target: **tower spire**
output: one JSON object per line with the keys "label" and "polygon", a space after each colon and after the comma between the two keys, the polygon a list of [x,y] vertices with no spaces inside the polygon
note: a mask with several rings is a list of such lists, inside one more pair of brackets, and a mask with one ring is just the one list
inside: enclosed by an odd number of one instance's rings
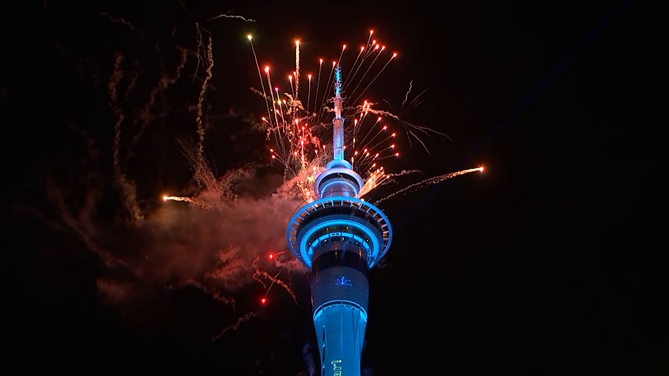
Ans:
{"label": "tower spire", "polygon": [[341,68],[338,64],[335,69],[335,84],[334,86],[335,90],[334,107],[335,117],[333,121],[333,153],[334,151],[333,161],[344,161],[344,120],[342,116],[342,107],[341,88],[342,84],[341,73]]}

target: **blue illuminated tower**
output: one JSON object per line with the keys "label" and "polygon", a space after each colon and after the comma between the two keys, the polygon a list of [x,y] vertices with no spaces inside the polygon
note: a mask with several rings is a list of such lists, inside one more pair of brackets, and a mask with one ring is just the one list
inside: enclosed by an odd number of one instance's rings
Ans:
{"label": "blue illuminated tower", "polygon": [[344,159],[344,121],[342,117],[341,70],[337,66],[335,76],[333,159],[316,179],[314,186],[317,199],[301,207],[290,220],[287,231],[288,245],[293,254],[306,266],[311,269],[311,289],[314,324],[319,345],[321,365],[321,376],[359,376],[361,355],[368,314],[368,299],[369,293],[368,272],[388,251],[392,238],[392,231],[390,223],[382,211],[357,196],[363,185],[362,177],[353,171],[351,163]]}

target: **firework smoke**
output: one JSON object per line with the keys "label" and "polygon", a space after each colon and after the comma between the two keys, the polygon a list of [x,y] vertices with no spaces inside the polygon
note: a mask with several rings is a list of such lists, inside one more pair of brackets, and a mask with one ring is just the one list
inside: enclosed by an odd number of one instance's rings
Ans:
{"label": "firework smoke", "polygon": [[[109,125],[113,136],[109,151],[85,131],[87,124],[68,124],[85,140],[90,154],[86,159],[75,164],[75,170],[51,175],[47,183],[48,197],[57,220],[51,219],[49,214],[32,210],[22,210],[36,215],[60,231],[65,228],[76,235],[88,249],[98,255],[105,267],[100,272],[97,282],[100,299],[116,309],[130,321],[137,320],[136,306],[156,291],[196,288],[233,309],[249,310],[236,303],[248,285],[272,287],[272,294],[282,294],[276,290],[283,290],[289,299],[297,303],[297,297],[289,290],[291,272],[304,270],[302,266],[286,253],[284,234],[288,218],[303,201],[299,189],[294,187],[297,176],[282,184],[269,173],[258,174],[254,165],[229,171],[221,176],[215,173],[204,149],[206,129],[211,128],[207,96],[214,73],[214,56],[210,34],[195,24],[193,47],[176,47],[178,57],[174,60],[172,51],[163,51],[156,45],[155,51],[162,70],[151,86],[146,88],[146,78],[140,74],[141,58],[118,49],[113,56],[107,72],[96,63],[97,75],[107,77],[104,88],[114,123]],[[183,138],[177,142],[193,173],[193,184],[183,190],[188,196],[161,195],[149,198],[137,192],[150,192],[155,188],[143,186],[147,180],[134,180],[128,168],[137,164],[133,156],[153,127],[160,126],[170,108],[167,100],[175,94],[167,92],[176,84],[192,86],[185,108],[193,112],[184,112],[195,129],[193,141]],[[214,339],[256,316],[258,305],[249,312],[239,312],[234,317],[220,319],[230,323]],[[103,15],[133,32],[141,30],[121,19]],[[276,192],[272,195],[259,194],[248,188],[269,186]],[[110,219],[107,208],[114,206],[115,211]],[[164,59],[171,59],[171,65],[162,63]],[[179,84],[182,75],[188,79]],[[107,155],[112,163],[104,163]],[[112,192],[108,182],[114,183]],[[270,261],[268,254],[276,255]]]}
{"label": "firework smoke", "polygon": [[308,376],[314,376],[316,368],[314,360],[314,355],[312,352],[312,347],[309,343],[305,343],[302,349],[302,353],[303,359],[307,367]]}

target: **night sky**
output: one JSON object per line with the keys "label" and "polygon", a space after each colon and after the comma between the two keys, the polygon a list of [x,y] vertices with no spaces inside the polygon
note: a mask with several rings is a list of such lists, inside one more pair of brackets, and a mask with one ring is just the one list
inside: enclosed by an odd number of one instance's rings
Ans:
{"label": "night sky", "polygon": [[[162,194],[188,195],[196,192],[190,167],[177,142],[197,138],[194,109],[205,72],[197,64],[197,26],[212,39],[214,66],[204,105],[206,159],[219,175],[246,164],[269,164],[264,136],[251,130],[247,120],[262,113],[263,103],[248,87],[258,87],[258,76],[247,36],[251,32],[260,64],[270,64],[280,85],[287,87],[280,73],[293,71],[295,38],[302,40],[302,75],[317,71],[317,58],[336,59],[344,42],[355,47],[365,42],[369,31],[399,56],[367,92],[372,100],[385,99],[398,111],[411,81],[413,95],[427,89],[419,106],[401,114],[405,119],[449,135],[423,138],[430,153],[400,133],[401,158],[388,164],[386,170],[419,169],[423,172],[402,184],[461,169],[485,166],[485,173],[466,175],[381,203],[395,228],[395,239],[382,267],[371,271],[370,314],[362,363],[365,375],[472,375],[659,374],[668,370],[666,332],[657,324],[666,291],[658,291],[664,265],[656,259],[662,251],[658,185],[650,178],[657,175],[660,118],[655,115],[662,96],[657,56],[667,42],[660,42],[659,13],[630,1],[570,2],[394,2],[156,1],[72,2],[47,0],[17,9],[14,28],[0,56],[5,162],[3,216],[5,299],[5,358],[25,372],[40,370],[77,373],[133,372],[241,375],[308,375],[309,359],[318,359],[307,281],[301,273],[281,274],[296,296],[296,303],[284,289],[273,287],[264,306],[259,302],[266,289],[252,281],[233,288],[186,286],[178,276],[129,276],[109,259],[132,263],[157,254],[172,241],[149,242],[141,227],[129,229],[130,216],[113,181],[112,148],[116,116],[110,107],[107,86],[116,56],[123,56],[123,75],[138,77],[134,91],[118,110],[125,116],[122,172],[135,184],[138,207],[148,217],[162,209]],[[78,222],[110,235],[101,242],[87,243],[58,208],[80,214],[90,198],[97,200],[91,217]],[[270,195],[277,185],[277,166],[265,166],[247,193],[256,197]],[[110,298],[101,291],[100,280],[133,281],[133,298]],[[161,88],[148,111],[144,110],[160,77],[173,77],[184,50],[189,51],[180,79]],[[216,340],[211,338],[242,318],[242,323]],[[183,203],[169,203],[184,216],[192,212]],[[380,188],[379,195],[391,193],[398,185]],[[221,302],[220,296],[235,298],[235,306]],[[215,17],[224,13],[254,20]],[[147,127],[138,132],[145,114]]]}

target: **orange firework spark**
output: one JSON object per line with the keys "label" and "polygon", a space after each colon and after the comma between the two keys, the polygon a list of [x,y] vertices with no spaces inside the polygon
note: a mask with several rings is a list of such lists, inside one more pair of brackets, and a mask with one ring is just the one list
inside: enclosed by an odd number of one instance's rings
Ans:
{"label": "orange firework spark", "polygon": [[[334,86],[336,66],[343,66],[347,44],[343,45],[337,59],[333,61],[329,73],[322,74],[323,59],[318,59],[318,72],[313,79],[311,73],[307,77],[307,98],[300,97],[300,40],[295,42],[295,69],[287,75],[290,91],[285,93],[273,85],[270,67],[266,65],[263,75],[252,43],[251,47],[263,90],[254,90],[264,98],[267,114],[263,116],[261,124],[267,131],[267,135],[272,146],[269,150],[270,158],[284,166],[286,180],[292,179],[299,190],[303,199],[310,201],[314,199],[313,182],[333,155],[328,145],[332,137],[331,125],[334,114],[330,99]],[[399,153],[391,142],[396,134],[389,129],[392,125],[383,119],[387,118],[393,123],[407,124],[398,117],[374,107],[375,103],[360,99],[398,54],[386,55],[386,48],[371,38],[371,30],[367,41],[360,49],[352,65],[348,66],[341,92],[349,99],[358,97],[354,100],[348,101],[343,114],[347,124],[345,154],[357,171],[366,178],[368,183],[361,196],[367,193],[383,181],[384,169],[379,162],[385,159],[399,157]],[[268,92],[264,90],[265,85],[275,90]],[[379,65],[378,60],[386,60]]]}

